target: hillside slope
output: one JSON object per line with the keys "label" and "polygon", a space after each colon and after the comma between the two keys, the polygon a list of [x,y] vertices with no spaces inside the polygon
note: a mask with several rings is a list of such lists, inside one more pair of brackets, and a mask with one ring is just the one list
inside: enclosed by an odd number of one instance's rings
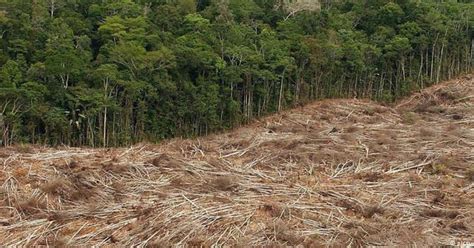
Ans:
{"label": "hillside slope", "polygon": [[391,107],[364,100],[327,100],[272,116],[231,132],[193,140],[174,139],[159,145],[143,144],[126,149],[98,149],[17,147],[0,150],[1,177],[0,242],[5,245],[49,245],[53,246],[76,245],[165,247],[172,244],[191,246],[225,245],[229,246],[300,245],[318,247],[322,245],[435,245],[474,241],[474,79],[472,75],[424,90]]}

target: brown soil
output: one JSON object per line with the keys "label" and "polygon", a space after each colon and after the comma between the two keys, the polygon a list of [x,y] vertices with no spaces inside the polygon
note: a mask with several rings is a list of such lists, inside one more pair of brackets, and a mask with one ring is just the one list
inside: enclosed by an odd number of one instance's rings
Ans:
{"label": "brown soil", "polygon": [[104,149],[17,147],[0,149],[0,201],[0,243],[5,246],[130,246],[165,247],[178,245],[194,247],[221,246],[241,247],[258,246],[302,246],[306,247],[383,245],[388,246],[438,246],[474,241],[474,76],[467,76],[423,90],[389,108],[367,100],[325,100],[269,117],[230,132],[192,140],[173,139],[159,145],[141,144],[130,148]]}

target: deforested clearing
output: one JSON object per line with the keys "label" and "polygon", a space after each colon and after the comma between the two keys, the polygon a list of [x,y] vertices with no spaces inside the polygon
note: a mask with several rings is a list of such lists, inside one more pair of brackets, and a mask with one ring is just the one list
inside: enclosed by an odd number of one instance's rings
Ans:
{"label": "deforested clearing", "polygon": [[391,106],[385,106],[366,100],[324,100],[255,121],[249,125],[230,132],[196,139],[173,139],[158,145],[141,144],[128,148],[106,149],[19,147],[1,148],[0,153],[1,177],[0,242],[5,246],[120,246],[164,247],[175,245],[194,247],[221,246],[302,246],[307,247],[334,246],[360,246],[453,245],[474,242],[474,75],[470,75],[437,85],[415,94]]}

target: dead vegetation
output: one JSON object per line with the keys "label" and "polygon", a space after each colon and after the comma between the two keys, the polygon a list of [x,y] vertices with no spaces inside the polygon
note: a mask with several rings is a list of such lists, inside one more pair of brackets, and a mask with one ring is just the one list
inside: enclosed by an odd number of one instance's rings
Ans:
{"label": "dead vegetation", "polygon": [[394,107],[381,106],[373,102],[361,100],[326,100],[270,117],[227,133],[191,140],[173,139],[159,145],[141,144],[133,147],[116,149],[45,148],[26,145],[0,149],[1,180],[0,241],[4,246],[52,246],[165,247],[178,246],[199,247],[222,246],[234,247],[337,246],[441,246],[463,241],[474,241],[474,82],[471,77],[437,85],[400,102]]}

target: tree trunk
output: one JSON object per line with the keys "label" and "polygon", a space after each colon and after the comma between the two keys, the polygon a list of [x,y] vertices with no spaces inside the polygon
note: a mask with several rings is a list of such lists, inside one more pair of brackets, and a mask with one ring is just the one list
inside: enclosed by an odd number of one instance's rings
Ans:
{"label": "tree trunk", "polygon": [[430,75],[430,81],[433,82],[434,78],[433,79],[434,61],[436,44],[439,36],[439,34],[437,34],[436,38],[432,46],[431,57]]}
{"label": "tree trunk", "polygon": [[[444,51],[445,43],[443,40],[441,48],[439,61],[438,64],[439,62],[437,73],[436,82],[437,84],[440,80],[440,78],[441,70],[443,61]],[[445,35],[446,38],[447,33],[447,29]]]}
{"label": "tree trunk", "polygon": [[423,81],[421,75],[422,75],[423,63],[423,52],[421,49],[420,54],[420,65],[418,75],[417,79],[418,78],[420,88],[423,88]]}
{"label": "tree trunk", "polygon": [[104,109],[103,127],[103,146],[106,147],[107,145],[107,112],[108,108],[106,106]]}
{"label": "tree trunk", "polygon": [[285,71],[287,69],[285,69],[282,74],[281,78],[280,87],[279,95],[278,106],[278,111],[281,111],[282,104],[283,90],[284,77]]}

